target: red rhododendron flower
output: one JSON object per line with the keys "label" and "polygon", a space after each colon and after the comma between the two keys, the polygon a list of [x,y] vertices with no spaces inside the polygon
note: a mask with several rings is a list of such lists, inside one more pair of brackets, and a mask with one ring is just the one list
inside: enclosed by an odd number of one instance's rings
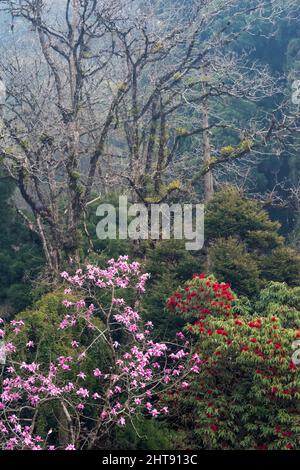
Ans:
{"label": "red rhododendron flower", "polygon": [[210,428],[213,432],[217,432],[219,430],[219,426],[218,426],[214,424],[213,424],[209,426],[211,427]]}

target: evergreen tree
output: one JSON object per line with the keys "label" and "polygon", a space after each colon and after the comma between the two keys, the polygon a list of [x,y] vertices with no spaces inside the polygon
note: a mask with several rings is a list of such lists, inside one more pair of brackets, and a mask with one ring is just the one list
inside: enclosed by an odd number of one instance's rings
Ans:
{"label": "evergreen tree", "polygon": [[0,232],[1,236],[0,253],[0,304],[4,313],[8,311],[17,311],[22,309],[30,303],[32,286],[30,282],[36,276],[43,265],[43,260],[41,248],[38,239],[26,226],[14,207],[13,196],[15,188],[13,183],[2,171],[0,174]]}
{"label": "evergreen tree", "polygon": [[248,296],[257,295],[267,281],[278,281],[285,282],[292,286],[299,284],[300,268],[300,257],[297,251],[285,245],[284,238],[279,234],[280,224],[271,220],[268,214],[262,207],[261,203],[248,199],[240,194],[235,188],[226,187],[215,195],[214,199],[208,204],[206,212],[205,227],[209,265],[209,270],[223,280],[229,279],[233,287],[239,294]]}

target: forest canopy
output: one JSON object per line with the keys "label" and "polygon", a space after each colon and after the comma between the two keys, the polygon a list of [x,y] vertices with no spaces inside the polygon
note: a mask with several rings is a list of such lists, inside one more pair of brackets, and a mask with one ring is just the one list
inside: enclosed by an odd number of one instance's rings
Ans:
{"label": "forest canopy", "polygon": [[[297,0],[0,0],[0,450],[226,450],[300,450],[300,159],[299,109],[300,101],[300,8]],[[202,243],[193,250],[188,234],[197,234]],[[199,217],[205,218],[198,235]]]}

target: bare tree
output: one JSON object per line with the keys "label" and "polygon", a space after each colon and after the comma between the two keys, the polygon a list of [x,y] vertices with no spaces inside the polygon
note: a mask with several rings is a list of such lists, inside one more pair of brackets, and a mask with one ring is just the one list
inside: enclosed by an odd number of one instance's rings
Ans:
{"label": "bare tree", "polygon": [[[108,84],[112,73],[110,63],[114,50],[114,38],[107,25],[118,20],[120,1],[105,2],[70,0],[57,4],[36,0],[38,1],[1,2],[14,19],[20,19],[27,29],[22,39],[15,41],[14,47],[1,61],[1,72],[6,83],[8,97],[3,118],[3,136],[1,150],[7,168],[15,180],[24,199],[30,208],[34,217],[31,227],[38,232],[43,242],[44,250],[49,267],[56,273],[64,257],[78,258],[79,233],[86,202],[90,196],[99,161],[116,108],[127,89],[125,76],[124,87],[119,87],[113,92]],[[31,45],[29,55],[24,57],[24,47],[29,40]],[[84,182],[82,176],[82,165],[86,168]],[[99,98],[92,93],[101,89]],[[53,11],[53,7],[59,9],[56,17]],[[100,109],[102,117],[98,122]]]}
{"label": "bare tree", "polygon": [[[247,131],[251,132],[229,153],[223,150],[214,158],[210,130],[235,126],[222,118],[222,112],[214,116],[217,101],[230,97],[255,101],[280,92],[277,83],[266,70],[257,66],[242,65],[241,60],[226,52],[242,33],[251,33],[259,23],[272,22],[282,14],[287,14],[295,1],[261,0],[242,2],[238,0],[193,0],[189,1],[133,0],[67,0],[56,2],[41,0],[0,0],[3,11],[13,19],[11,48],[0,56],[0,73],[7,86],[7,98],[3,111],[0,151],[5,166],[16,182],[22,196],[31,210],[31,216],[23,214],[31,229],[39,233],[50,270],[56,274],[67,257],[79,262],[80,233],[86,210],[94,192],[99,194],[105,180],[111,187],[129,184],[135,197],[144,201],[152,195],[159,200],[178,187],[176,181],[166,186],[181,165],[180,158],[184,145],[192,145],[197,153],[195,177],[210,179],[210,188],[205,197],[211,197],[213,189],[212,171],[223,164],[240,159],[274,139],[274,135],[284,143],[288,133],[295,130],[282,108],[253,120]],[[202,150],[197,150],[193,139],[202,135]],[[203,76],[204,69],[209,78]]]}
{"label": "bare tree", "polygon": [[[267,67],[251,62],[244,53],[239,56],[230,51],[242,34],[252,34],[259,24],[271,24],[282,15],[293,15],[292,3],[273,2],[268,3],[257,1],[244,3],[232,1],[179,2],[175,1],[165,3],[162,9],[160,1],[143,1],[143,11],[131,12],[128,18],[117,26],[118,52],[126,59],[120,65],[131,78],[131,89],[118,108],[118,123],[123,132],[121,157],[125,155],[120,176],[127,179],[139,199],[147,201],[152,194],[152,201],[165,198],[167,190],[178,189],[178,184],[165,185],[161,183],[184,175],[187,167],[191,168],[194,179],[204,180],[204,199],[209,200],[213,194],[215,169],[245,159],[251,153],[251,159],[257,162],[258,149],[254,159],[253,151],[256,146],[263,153],[270,142],[274,144],[280,139],[282,147],[285,141],[282,130],[286,129],[286,137],[296,130],[290,126],[295,117],[290,117],[288,126],[284,125],[288,111],[282,106],[284,87],[283,77],[273,77]],[[242,106],[242,102],[258,103],[276,98],[281,107],[258,113],[244,126],[225,115],[229,100],[236,100],[235,106]],[[221,129],[235,135],[235,147],[215,146],[211,134]],[[189,149],[187,160],[181,157],[187,145]]]}

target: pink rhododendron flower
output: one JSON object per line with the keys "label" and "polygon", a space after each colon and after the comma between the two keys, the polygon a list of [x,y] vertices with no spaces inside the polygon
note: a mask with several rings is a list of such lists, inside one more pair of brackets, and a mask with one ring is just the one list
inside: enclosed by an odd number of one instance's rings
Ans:
{"label": "pink rhododendron flower", "polygon": [[[115,260],[110,260],[104,269],[90,264],[84,269],[77,270],[75,274],[62,273],[62,278],[72,287],[65,290],[65,295],[72,294],[81,300],[72,302],[68,299],[63,300],[63,305],[68,308],[68,313],[57,323],[57,332],[64,339],[67,335],[74,334],[68,341],[70,352],[66,355],[51,357],[48,363],[38,358],[39,349],[33,362],[24,356],[21,363],[14,359],[14,354],[17,350],[13,343],[8,343],[4,346],[8,356],[0,399],[0,449],[15,450],[53,450],[57,448],[33,432],[32,421],[44,404],[59,403],[67,421],[72,427],[76,442],[70,437],[70,445],[59,447],[67,450],[74,450],[90,444],[99,431],[104,433],[114,425],[125,426],[128,417],[146,410],[154,418],[169,411],[167,407],[157,408],[156,397],[166,389],[170,390],[173,382],[176,387],[188,388],[188,383],[184,381],[188,375],[197,372],[200,359],[195,355],[191,360],[188,341],[182,342],[184,336],[178,332],[177,339],[181,341],[181,347],[177,345],[176,340],[170,344],[158,342],[151,338],[153,323],[148,321],[145,326],[138,310],[138,303],[127,305],[125,300],[116,296],[117,289],[135,289],[137,299],[143,294],[149,274],[143,273],[141,265],[137,262],[130,263],[128,256],[122,256]],[[95,358],[94,351],[103,350],[105,345],[114,359],[110,362],[99,357],[99,362],[91,373],[89,365]],[[107,305],[98,303],[96,293],[102,290],[105,298],[113,299]],[[21,319],[10,323],[16,334],[25,326]],[[33,341],[27,341],[26,345],[27,349],[35,347]],[[91,419],[89,415],[91,409],[96,410]],[[85,379],[85,387],[80,386]],[[22,412],[26,406],[26,416]],[[32,351],[27,351],[30,358]],[[71,377],[76,377],[73,383]]]}
{"label": "pink rhododendron flower", "polygon": [[85,398],[87,398],[89,396],[89,392],[88,390],[84,388],[80,388],[76,393],[76,394],[81,396]]}

